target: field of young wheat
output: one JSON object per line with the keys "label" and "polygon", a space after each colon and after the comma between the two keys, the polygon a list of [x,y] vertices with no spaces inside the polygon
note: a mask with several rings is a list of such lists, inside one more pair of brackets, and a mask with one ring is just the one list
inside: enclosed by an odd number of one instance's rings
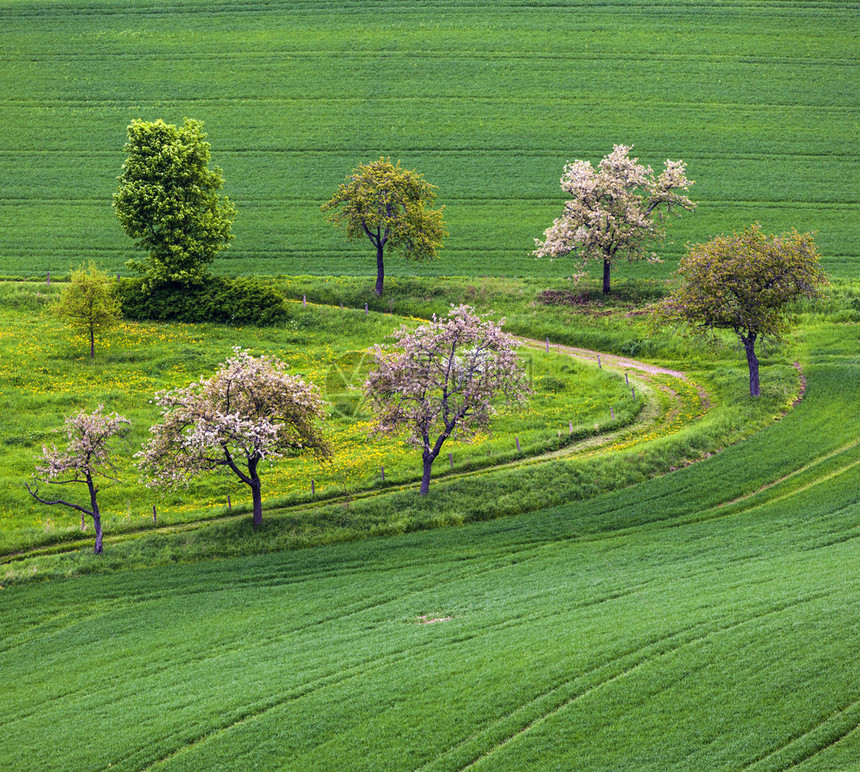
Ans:
{"label": "field of young wheat", "polygon": [[59,273],[89,257],[119,272],[135,250],[120,228],[110,206],[122,162],[126,126],[135,118],[179,123],[186,116],[204,120],[215,162],[225,170],[226,191],[238,204],[234,241],[217,268],[225,273],[288,274],[372,274],[374,257],[361,245],[351,245],[326,222],[318,209],[355,165],[384,155],[417,169],[438,188],[450,234],[442,259],[426,266],[390,261],[389,272],[451,275],[568,277],[574,270],[570,261],[534,261],[534,241],[560,212],[562,166],[579,157],[595,163],[617,143],[633,145],[635,156],[659,169],[667,158],[686,160],[699,209],[676,222],[660,252],[667,262],[662,269],[636,265],[628,274],[666,276],[686,244],[759,221],[767,231],[814,230],[831,273],[857,277],[860,255],[858,133],[857,5],[846,2],[603,3],[511,2],[488,8],[471,0],[440,2],[259,3],[190,1],[132,5],[116,0],[52,3],[11,0],[0,8],[0,75],[4,130],[0,139],[0,275]]}
{"label": "field of young wheat", "polygon": [[[0,277],[38,277],[0,287],[0,769],[590,770],[839,770],[860,768],[860,549],[860,281],[858,3],[838,0],[577,1],[515,0],[493,5],[468,0],[149,0],[5,0],[0,7]],[[116,273],[137,253],[110,210],[128,124],[136,118],[180,123],[185,116],[202,120],[238,211],[233,244],[214,264],[218,273],[268,275],[289,300],[289,322],[269,329],[126,322],[98,343],[96,360],[44,309],[70,267],[90,258]],[[290,459],[264,472],[264,524],[252,529],[243,490],[225,478],[203,478],[189,490],[159,498],[140,484],[131,459],[157,413],[151,394],[210,373],[236,344],[282,357],[324,391],[336,453],[332,464]],[[368,439],[366,412],[355,389],[366,368],[365,349],[399,326],[463,302],[507,318],[507,329],[534,340],[521,349],[536,391],[531,410],[507,415],[473,445],[450,445],[426,499],[416,495],[417,451]],[[747,397],[745,363],[732,344],[716,350],[648,325],[644,306],[659,297],[685,245],[758,221],[767,232],[813,229],[833,284],[824,302],[797,308],[787,342],[762,345],[762,398]],[[569,159],[599,160],[615,143],[632,144],[639,159],[659,169],[667,158],[686,160],[699,208],[673,223],[660,266],[623,266],[612,299],[566,283],[573,261],[535,261],[528,253],[563,205],[558,180]],[[374,255],[327,225],[319,208],[354,166],[384,154],[437,184],[450,235],[441,259],[430,266],[388,260],[386,296],[369,294]],[[39,451],[68,412],[100,402],[133,418],[134,429],[120,461],[121,481],[104,485],[105,552],[98,556],[75,516],[37,505],[24,490]]]}

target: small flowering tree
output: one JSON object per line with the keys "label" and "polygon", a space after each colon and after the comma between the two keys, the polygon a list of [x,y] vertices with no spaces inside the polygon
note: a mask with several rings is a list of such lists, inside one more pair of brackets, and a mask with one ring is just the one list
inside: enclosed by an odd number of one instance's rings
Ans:
{"label": "small flowering tree", "polygon": [[610,268],[621,256],[631,262],[646,259],[652,262],[659,262],[657,254],[647,251],[650,243],[660,240],[665,236],[665,215],[677,208],[691,210],[697,205],[676,191],[687,190],[694,183],[686,177],[686,166],[683,161],[666,161],[665,170],[655,178],[652,168],[637,164],[638,159],[628,157],[632,146],[615,145],[613,151],[602,159],[596,171],[588,161],[578,160],[566,165],[561,180],[561,188],[573,197],[565,203],[563,214],[545,232],[544,241],[535,240],[537,247],[533,255],[553,258],[575,252],[582,258],[583,265],[589,260],[603,260],[603,293],[610,293]]}
{"label": "small flowering tree", "polygon": [[110,459],[111,453],[109,442],[115,436],[124,434],[130,422],[126,418],[115,413],[108,415],[103,414],[103,406],[99,405],[91,414],[83,410],[66,418],[65,426],[68,442],[65,449],[43,446],[40,466],[36,467],[36,480],[52,484],[65,484],[86,483],[90,497],[90,508],[62,499],[48,499],[40,497],[37,484],[34,489],[25,484],[30,495],[38,501],[47,505],[63,505],[81,513],[93,519],[96,537],[94,551],[98,555],[103,551],[103,541],[100,512],[97,500],[98,486],[95,477],[99,476],[115,479],[104,470],[113,470],[114,466]]}
{"label": "small flowering tree", "polygon": [[432,466],[446,440],[454,434],[468,438],[479,428],[487,426],[494,412],[493,400],[500,396],[510,404],[524,404],[531,393],[523,368],[517,357],[515,340],[501,330],[501,325],[480,316],[470,307],[462,305],[451,310],[447,318],[436,319],[413,330],[402,327],[392,335],[398,341],[391,347],[375,346],[372,350],[374,367],[363,386],[376,416],[375,432],[394,435],[405,426],[408,430],[407,442],[422,448],[423,471],[420,495],[427,496]]}
{"label": "small flowering tree", "polygon": [[149,487],[173,487],[188,482],[191,477],[206,471],[230,470],[252,490],[254,527],[262,523],[260,463],[303,453],[310,453],[320,458],[327,458],[332,453],[315,420],[324,417],[323,403],[315,387],[286,372],[286,363],[273,356],[254,357],[235,346],[233,356],[225,361],[214,375],[179,389],[158,392],[156,402],[163,408],[161,421],[150,428],[152,437],[137,455],[141,471],[149,477]]}
{"label": "small flowering tree", "polygon": [[687,325],[694,331],[707,336],[717,329],[732,330],[742,344],[747,357],[751,396],[760,396],[759,363],[755,351],[756,341],[763,336],[778,341],[789,328],[788,312],[792,303],[802,298],[814,298],[820,296],[820,288],[826,281],[812,234],[800,234],[796,230],[776,236],[763,233],[760,225],[754,224],[741,233],[716,237],[707,243],[694,245],[681,261],[678,272],[682,284],[652,310],[652,319],[655,326],[675,321]]}

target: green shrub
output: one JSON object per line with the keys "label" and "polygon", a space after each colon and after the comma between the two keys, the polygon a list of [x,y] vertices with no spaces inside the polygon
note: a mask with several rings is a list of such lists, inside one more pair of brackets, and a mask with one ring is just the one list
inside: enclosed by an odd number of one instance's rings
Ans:
{"label": "green shrub", "polygon": [[123,312],[126,318],[136,321],[150,320],[192,323],[207,322],[242,325],[271,326],[284,322],[288,316],[282,297],[269,285],[257,279],[241,278],[211,277],[203,284],[196,287],[189,287],[172,284],[160,284],[145,290],[143,279],[123,279],[120,284]]}

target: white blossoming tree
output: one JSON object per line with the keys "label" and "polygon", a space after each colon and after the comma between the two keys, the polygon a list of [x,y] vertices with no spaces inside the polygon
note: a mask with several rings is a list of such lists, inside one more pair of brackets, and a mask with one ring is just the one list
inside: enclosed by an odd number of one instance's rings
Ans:
{"label": "white blossoming tree", "polygon": [[651,262],[660,262],[656,254],[648,251],[649,245],[665,237],[665,218],[668,213],[679,214],[676,209],[693,210],[696,204],[677,191],[689,189],[693,182],[686,177],[685,162],[667,160],[665,170],[656,178],[652,169],[639,164],[638,159],[628,157],[632,146],[616,145],[611,153],[603,158],[595,171],[589,161],[577,160],[566,165],[561,180],[561,188],[573,197],[565,203],[563,214],[545,232],[543,241],[536,239],[535,256],[553,258],[576,252],[584,264],[590,260],[601,260],[603,264],[603,293],[610,293],[610,269],[621,257],[631,262],[645,259]]}
{"label": "white blossoming tree", "polygon": [[255,357],[235,346],[233,356],[227,359],[215,374],[185,387],[157,393],[156,401],[162,408],[162,420],[150,428],[152,437],[137,455],[141,471],[147,476],[149,487],[174,487],[203,472],[220,470],[231,471],[252,490],[254,527],[262,523],[260,463],[307,452],[325,459],[332,453],[317,423],[326,414],[317,388],[286,372],[287,364],[273,356]]}
{"label": "white blossoming tree", "polygon": [[420,494],[425,497],[429,490],[432,465],[446,440],[454,434],[461,438],[470,438],[478,428],[486,427],[495,411],[494,401],[501,398],[512,404],[524,404],[531,393],[523,368],[517,356],[515,339],[501,330],[501,325],[476,314],[472,308],[462,305],[451,309],[447,318],[440,318],[411,330],[402,327],[392,335],[397,341],[391,347],[375,346],[372,350],[374,365],[363,387],[375,414],[375,432],[395,435],[405,427],[408,431],[407,442],[422,449],[423,470]]}
{"label": "white blossoming tree", "polygon": [[96,537],[94,551],[98,555],[103,552],[103,541],[100,512],[97,500],[98,485],[95,479],[99,476],[114,479],[106,470],[114,470],[109,442],[114,437],[125,433],[130,423],[126,418],[115,413],[109,415],[103,414],[103,406],[99,405],[91,414],[83,410],[68,417],[65,422],[65,429],[68,439],[65,449],[43,446],[40,463],[36,468],[35,480],[53,484],[87,484],[91,503],[88,507],[63,499],[47,499],[40,496],[37,483],[34,489],[25,484],[31,496],[45,505],[63,505],[81,513],[82,519],[86,514],[93,519]]}

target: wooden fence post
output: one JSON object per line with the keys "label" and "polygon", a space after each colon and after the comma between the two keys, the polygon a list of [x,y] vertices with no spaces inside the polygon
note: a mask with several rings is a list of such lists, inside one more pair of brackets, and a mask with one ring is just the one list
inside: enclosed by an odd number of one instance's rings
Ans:
{"label": "wooden fence post", "polygon": [[157,525],[157,520],[156,505],[152,505],[153,523]]}
{"label": "wooden fence post", "polygon": [[520,445],[518,437],[515,436],[515,441],[517,452],[519,453],[521,452]]}

